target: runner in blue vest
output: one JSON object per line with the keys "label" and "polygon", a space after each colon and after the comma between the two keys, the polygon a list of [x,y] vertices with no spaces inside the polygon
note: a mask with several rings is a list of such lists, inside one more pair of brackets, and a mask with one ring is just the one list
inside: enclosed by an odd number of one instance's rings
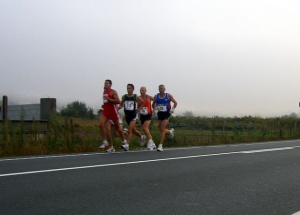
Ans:
{"label": "runner in blue vest", "polygon": [[[160,142],[158,146],[157,151],[163,151],[163,143],[166,136],[167,134],[170,139],[174,138],[174,130],[173,128],[169,130],[167,128],[168,122],[169,124],[169,119],[171,115],[174,111],[177,106],[177,102],[171,94],[167,93],[165,93],[165,89],[166,90],[164,85],[159,85],[159,93],[154,96],[154,100],[152,106],[155,111],[157,111],[157,116],[159,121],[160,137]],[[171,102],[173,103],[173,107],[171,107]]]}

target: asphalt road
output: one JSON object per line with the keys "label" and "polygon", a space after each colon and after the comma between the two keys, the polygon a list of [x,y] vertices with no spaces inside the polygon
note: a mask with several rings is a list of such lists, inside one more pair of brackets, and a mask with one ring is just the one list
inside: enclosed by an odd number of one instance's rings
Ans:
{"label": "asphalt road", "polygon": [[140,151],[120,152],[111,154],[103,153],[80,154],[34,157],[0,158],[0,215],[13,214],[118,214],[220,214],[281,214],[292,214],[300,210],[300,140],[295,141],[275,142],[233,145],[210,147],[176,148],[167,149],[163,152],[149,151]]}

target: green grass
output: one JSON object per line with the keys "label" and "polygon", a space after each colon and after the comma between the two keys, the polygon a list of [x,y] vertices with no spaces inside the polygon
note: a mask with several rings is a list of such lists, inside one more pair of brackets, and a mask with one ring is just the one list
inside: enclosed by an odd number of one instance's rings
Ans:
{"label": "green grass", "polygon": [[[182,147],[197,146],[216,145],[246,143],[268,141],[294,139],[300,138],[300,120],[287,118],[269,118],[265,119],[256,117],[230,118],[214,117],[210,118],[198,117],[192,118],[176,117],[171,120],[169,126],[175,128],[175,138],[171,140],[166,139],[164,143],[164,147]],[[24,124],[22,120],[17,125],[9,121],[0,122],[0,156],[5,157],[10,156],[41,155],[63,153],[93,152],[98,151],[98,146],[101,141],[99,129],[99,119],[93,120],[73,118],[64,118],[53,115],[48,125],[48,131],[44,134],[39,134],[40,126],[38,122],[33,121],[30,128],[25,128]],[[159,133],[157,120],[154,119],[150,129],[155,143],[159,143]],[[133,149],[143,149],[139,144],[139,139],[134,136],[130,148]],[[122,141],[118,138],[114,138],[114,146],[119,151]]]}

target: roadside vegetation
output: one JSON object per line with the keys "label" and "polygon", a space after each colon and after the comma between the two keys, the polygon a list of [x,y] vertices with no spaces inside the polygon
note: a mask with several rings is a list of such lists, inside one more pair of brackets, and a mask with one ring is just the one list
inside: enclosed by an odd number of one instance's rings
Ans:
{"label": "roadside vegetation", "polygon": [[[34,155],[40,155],[64,153],[71,153],[92,152],[99,151],[98,147],[101,141],[99,129],[99,115],[94,114],[95,111],[83,102],[78,101],[74,101],[51,116],[48,123],[42,124],[38,121],[33,120],[29,122],[24,120],[24,114],[20,113],[20,119],[18,122],[7,120],[0,122],[0,157]],[[165,140],[164,147],[178,147],[201,146],[227,144],[250,143],[255,142],[281,140],[296,139],[300,138],[300,120],[295,113],[281,117],[265,118],[249,116],[239,117],[197,117],[193,116],[192,112],[187,111],[181,116],[172,117],[169,124],[169,128],[175,128],[175,138],[172,140]],[[158,120],[154,117],[150,127],[154,142],[158,143],[159,139]],[[134,137],[129,149],[144,149],[139,144],[139,140]],[[120,149],[121,140],[114,138],[114,145],[117,150]]]}
{"label": "roadside vegetation", "polygon": [[[227,144],[248,143],[266,141],[296,139],[300,138],[300,118],[287,116],[271,118],[265,118],[248,116],[240,117],[207,117],[177,116],[170,119],[169,127],[175,128],[175,138],[172,140],[166,140],[165,147],[178,147],[201,146]],[[18,123],[7,120],[0,123],[0,156],[4,157],[8,156],[39,155],[66,153],[92,152],[99,151],[98,146],[101,141],[99,130],[99,116],[82,118],[63,116],[59,113],[52,115],[47,128],[47,132],[40,132],[40,127],[39,122],[33,120],[29,125],[21,119]],[[155,117],[151,126],[151,131],[155,144],[159,139],[158,123]],[[144,149],[139,144],[138,139],[134,138],[130,149]],[[115,149],[120,149],[121,139],[114,139]]]}

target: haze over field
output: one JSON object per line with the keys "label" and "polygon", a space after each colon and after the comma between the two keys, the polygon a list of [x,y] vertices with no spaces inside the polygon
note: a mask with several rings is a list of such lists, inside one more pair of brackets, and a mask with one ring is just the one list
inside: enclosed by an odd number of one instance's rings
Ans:
{"label": "haze over field", "polygon": [[114,1],[104,0],[95,1],[71,0],[20,0],[16,1],[0,0],[0,96],[7,95],[10,104],[21,104],[38,103],[40,98],[50,97],[57,98],[58,108],[76,100],[85,102],[89,106],[96,110],[101,106],[104,79],[111,79],[120,96],[126,93],[126,83],[133,83],[138,94],[140,86],[146,86],[149,94],[153,95],[158,92],[158,84],[165,84],[167,91],[173,95],[178,102],[177,115],[189,110],[196,115],[240,116],[244,115],[275,116],[299,112],[300,90],[300,39],[300,2],[296,0],[246,0],[242,1],[232,0],[225,1],[217,0],[206,1],[202,0],[156,0],[150,1],[118,0]]}

